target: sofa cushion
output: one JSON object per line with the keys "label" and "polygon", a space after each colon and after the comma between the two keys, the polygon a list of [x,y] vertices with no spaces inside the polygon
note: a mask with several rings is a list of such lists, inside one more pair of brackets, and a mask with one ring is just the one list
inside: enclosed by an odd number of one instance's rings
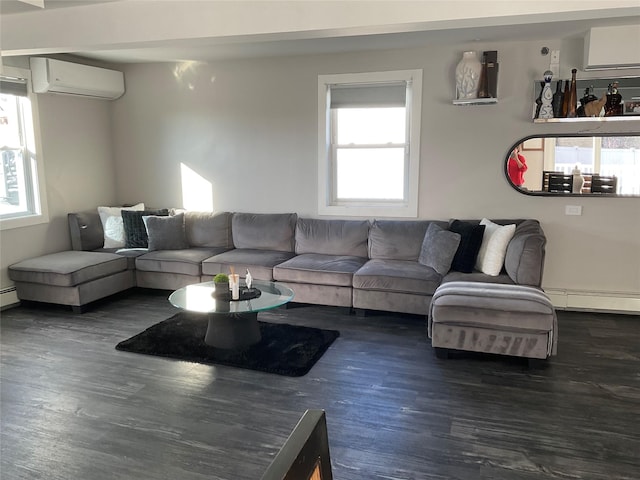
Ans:
{"label": "sofa cushion", "polygon": [[189,246],[186,240],[184,226],[184,214],[180,213],[173,216],[146,216],[142,217],[146,228],[148,232],[148,247],[149,251],[166,250],[176,250],[187,249]]}
{"label": "sofa cushion", "polygon": [[449,323],[459,325],[506,328],[516,331],[548,332],[554,329],[555,310],[547,296],[539,289],[529,286],[486,283],[453,282],[442,285],[433,296],[430,308],[430,321],[434,323]]}
{"label": "sofa cushion", "polygon": [[[374,259],[408,260],[417,261],[419,256],[429,221],[395,220],[375,220],[372,225],[369,234],[369,258]],[[440,226],[446,226],[446,223],[440,221]]]}
{"label": "sofa cushion", "polygon": [[266,214],[234,213],[232,219],[232,234],[234,247],[237,249],[251,249],[290,252],[294,252],[294,238],[297,215],[293,213],[289,214]]}
{"label": "sofa cushion", "polygon": [[273,281],[273,267],[290,259],[295,255],[293,252],[273,251],[254,249],[234,249],[219,254],[207,259],[203,263],[202,270],[204,275],[215,275],[219,273],[229,273],[232,266],[237,273],[243,276],[248,268],[254,279],[261,280]]}
{"label": "sofa cushion", "polygon": [[76,251],[65,251],[24,260],[8,267],[9,276],[13,281],[62,286],[74,286],[127,270],[127,259],[115,253]]}
{"label": "sofa cushion", "polygon": [[352,282],[353,274],[369,260],[363,257],[306,253],[294,257],[280,264],[274,266],[273,275],[276,281],[325,285],[343,286],[352,287]]}
{"label": "sofa cushion", "polygon": [[480,248],[482,244],[482,239],[484,234],[485,226],[457,220],[453,220],[450,225],[450,230],[461,235],[461,240],[452,263],[451,269],[466,273],[470,273],[473,271]]}
{"label": "sofa cushion", "polygon": [[140,271],[180,274],[195,276],[199,277],[202,273],[202,261],[220,252],[220,249],[210,248],[189,248],[180,250],[160,250],[147,253],[136,258],[136,269]]}
{"label": "sofa cushion", "polygon": [[357,289],[407,293],[425,295],[432,295],[440,284],[442,277],[433,269],[414,261],[373,259],[369,261],[353,275],[353,287]]}
{"label": "sofa cushion", "polygon": [[542,281],[545,253],[546,238],[542,229],[536,220],[525,220],[517,226],[513,237],[509,243],[506,253],[504,263],[506,272],[511,279],[516,283],[524,285],[540,286]]}
{"label": "sofa cushion", "polygon": [[445,275],[450,270],[451,264],[460,242],[460,234],[446,230],[432,222],[428,227],[423,242],[418,262],[424,265],[432,268],[441,275]]}
{"label": "sofa cushion", "polygon": [[228,249],[233,248],[233,242],[231,230],[231,222],[232,214],[229,212],[221,212],[217,213],[205,212],[185,211],[185,233],[187,241],[191,247],[222,247]]}
{"label": "sofa cushion", "polygon": [[476,268],[486,274],[492,276],[497,276],[502,270],[508,244],[514,234],[516,228],[516,224],[503,225],[499,225],[483,217],[480,224],[485,226],[482,242],[476,262]]}
{"label": "sofa cushion", "polygon": [[71,213],[67,214],[72,246],[72,250],[79,250],[91,251],[103,248],[105,242],[102,224],[100,217],[95,208],[91,210]]}
{"label": "sofa cushion", "polygon": [[295,250],[297,254],[305,254],[312,253],[343,256],[368,257],[368,244],[369,222],[365,220],[361,221],[353,220],[326,220],[320,219],[298,218],[295,235]]}
{"label": "sofa cushion", "polygon": [[457,281],[476,282],[509,284],[513,284],[514,282],[506,273],[502,273],[496,276],[490,276],[479,271],[474,271],[470,273],[465,273],[453,270],[451,270],[443,277],[442,284]]}
{"label": "sofa cushion", "polygon": [[106,248],[125,248],[125,235],[122,216],[121,214],[122,210],[144,210],[144,203],[140,203],[130,207],[111,207],[99,206],[98,211],[103,229],[104,240],[103,247]]}
{"label": "sofa cushion", "polygon": [[142,217],[151,215],[164,216],[168,216],[169,213],[167,209],[148,210],[147,209],[139,211],[130,211],[124,210],[121,212],[125,234],[125,244],[124,248],[148,248],[148,237],[147,230],[143,221]]}

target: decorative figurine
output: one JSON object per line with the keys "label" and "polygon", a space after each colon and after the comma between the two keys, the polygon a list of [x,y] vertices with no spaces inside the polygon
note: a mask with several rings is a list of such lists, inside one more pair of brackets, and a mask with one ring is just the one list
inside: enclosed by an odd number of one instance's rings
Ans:
{"label": "decorative figurine", "polygon": [[547,119],[554,118],[553,108],[552,104],[553,98],[553,93],[551,87],[551,82],[553,74],[550,70],[544,71],[544,80],[545,84],[542,91],[541,98],[541,105],[539,114],[538,118]]}
{"label": "decorative figurine", "polygon": [[246,272],[245,281],[247,288],[247,289],[251,289],[252,281],[252,277],[249,270],[247,268]]}

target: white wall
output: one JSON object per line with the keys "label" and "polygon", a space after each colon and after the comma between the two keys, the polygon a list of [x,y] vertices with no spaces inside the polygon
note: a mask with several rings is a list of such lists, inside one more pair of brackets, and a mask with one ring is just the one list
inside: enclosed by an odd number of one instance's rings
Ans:
{"label": "white wall", "polygon": [[[114,105],[114,143],[117,173],[117,192],[119,202],[143,202],[157,206],[181,206],[180,165],[182,161],[209,182],[215,210],[266,212],[294,211],[307,216],[317,215],[316,88],[318,74],[422,68],[424,72],[419,217],[429,219],[470,218],[539,218],[548,237],[547,258],[544,287],[554,292],[557,303],[567,302],[565,293],[595,293],[615,298],[606,305],[614,309],[618,296],[633,303],[640,299],[640,199],[620,198],[544,198],[521,195],[510,187],[503,174],[503,163],[509,149],[520,137],[547,132],[610,131],[639,131],[638,122],[601,123],[587,127],[574,124],[535,124],[531,121],[533,82],[548,66],[548,58],[540,55],[541,42],[515,42],[498,44],[465,44],[386,51],[230,61],[192,65],[141,64],[126,66],[127,94]],[[498,105],[467,107],[452,106],[454,69],[463,49],[498,49],[500,64]],[[543,43],[551,48],[563,48],[565,58],[580,57],[567,43],[554,39]],[[583,216],[564,216],[566,204],[583,206]],[[566,73],[571,65],[560,68]]]}
{"label": "white wall", "polygon": [[24,259],[71,248],[67,219],[67,213],[104,204],[110,205],[116,201],[115,188],[115,171],[112,156],[111,115],[109,102],[61,95],[43,94],[38,97],[43,155],[45,166],[46,186],[50,223],[2,231],[0,241],[0,282],[2,290],[13,285],[8,277],[7,266]]}

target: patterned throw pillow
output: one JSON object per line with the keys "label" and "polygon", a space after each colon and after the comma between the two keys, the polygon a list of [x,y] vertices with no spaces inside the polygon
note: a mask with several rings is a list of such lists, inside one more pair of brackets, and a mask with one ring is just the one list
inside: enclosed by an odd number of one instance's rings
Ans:
{"label": "patterned throw pillow", "polygon": [[151,215],[168,216],[168,209],[160,209],[158,210],[124,211],[122,212],[122,216],[125,233],[125,248],[148,248],[148,236],[142,217]]}

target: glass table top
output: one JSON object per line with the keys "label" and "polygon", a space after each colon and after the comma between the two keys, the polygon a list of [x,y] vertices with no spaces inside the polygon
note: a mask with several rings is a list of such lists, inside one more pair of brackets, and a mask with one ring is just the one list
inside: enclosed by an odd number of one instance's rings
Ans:
{"label": "glass table top", "polygon": [[[187,311],[205,313],[248,313],[268,310],[285,304],[293,299],[294,295],[293,290],[282,284],[271,282],[254,280],[251,287],[259,289],[262,293],[259,297],[248,300],[229,301],[214,298],[212,294],[216,288],[214,282],[207,282],[190,285],[175,291],[169,297],[169,301],[173,306]],[[242,279],[239,285],[246,286]]]}

